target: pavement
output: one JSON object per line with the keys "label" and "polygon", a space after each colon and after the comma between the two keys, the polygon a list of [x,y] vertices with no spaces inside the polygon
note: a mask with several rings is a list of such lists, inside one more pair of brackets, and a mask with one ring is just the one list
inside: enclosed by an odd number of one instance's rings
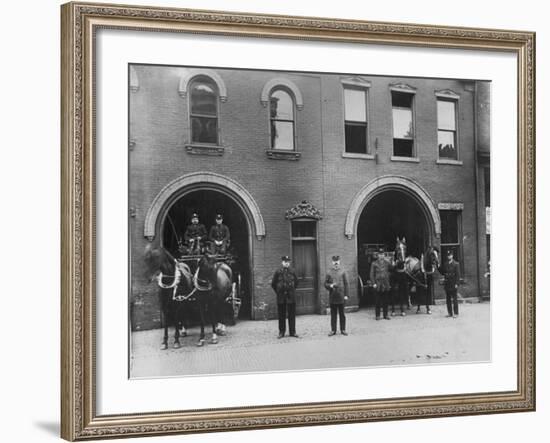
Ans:
{"label": "pavement", "polygon": [[278,340],[278,320],[239,321],[235,326],[229,327],[225,336],[220,336],[218,345],[207,343],[202,347],[196,347],[199,336],[199,327],[191,328],[187,337],[180,338],[181,348],[173,349],[173,327],[170,332],[169,350],[160,350],[163,333],[161,329],[132,332],[131,339],[130,373],[132,378],[239,373],[360,367],[406,365],[424,365],[466,362],[490,361],[490,303],[461,303],[459,309],[460,315],[455,319],[446,317],[446,307],[442,305],[432,306],[432,315],[427,315],[424,307],[421,314],[416,314],[416,307],[411,308],[404,317],[397,315],[389,320],[376,321],[373,308],[346,314],[348,336],[338,334],[331,337],[327,335],[330,329],[330,315],[305,315],[297,317],[296,327],[299,338],[287,337]]}

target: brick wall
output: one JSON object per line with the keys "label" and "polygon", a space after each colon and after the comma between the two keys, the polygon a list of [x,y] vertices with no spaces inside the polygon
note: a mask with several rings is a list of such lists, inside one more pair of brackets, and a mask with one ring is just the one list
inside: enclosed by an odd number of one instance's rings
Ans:
{"label": "brick wall", "polygon": [[[466,296],[476,294],[478,277],[477,254],[473,90],[468,83],[450,80],[406,79],[406,83],[417,88],[415,100],[416,136],[418,164],[390,161],[392,146],[390,84],[401,79],[370,76],[369,102],[370,146],[378,139],[377,160],[344,158],[343,94],[340,75],[262,72],[215,69],[227,87],[227,101],[219,105],[219,121],[224,155],[217,157],[191,155],[184,149],[190,138],[187,99],[178,94],[179,80],[186,71],[182,68],[134,66],[139,82],[139,91],[130,93],[130,138],[135,144],[130,153],[130,206],[135,209],[135,216],[130,218],[132,282],[131,295],[133,327],[142,329],[159,326],[157,289],[144,278],[143,251],[148,241],[143,235],[145,215],[154,198],[167,183],[186,174],[198,171],[215,172],[235,180],[245,187],[259,206],[266,228],[266,236],[262,241],[252,236],[253,284],[253,318],[273,318],[276,313],[275,297],[270,287],[271,276],[282,255],[289,254],[291,246],[289,222],[284,218],[285,211],[302,200],[308,200],[322,212],[324,218],[318,223],[319,279],[323,279],[331,255],[339,253],[353,283],[351,305],[357,305],[356,271],[356,239],[347,240],[344,235],[345,218],[354,195],[368,182],[381,175],[401,175],[411,178],[425,188],[435,202],[460,202],[464,204],[463,225],[466,284],[462,290]],[[275,160],[267,158],[266,151],[269,147],[269,112],[260,101],[261,90],[272,77],[286,77],[298,87],[303,97],[304,109],[296,111],[296,146],[302,157],[297,161]],[[437,164],[437,138],[435,89],[451,89],[460,95],[459,116],[459,139],[461,166]],[[318,312],[324,311],[328,296],[320,283]]]}

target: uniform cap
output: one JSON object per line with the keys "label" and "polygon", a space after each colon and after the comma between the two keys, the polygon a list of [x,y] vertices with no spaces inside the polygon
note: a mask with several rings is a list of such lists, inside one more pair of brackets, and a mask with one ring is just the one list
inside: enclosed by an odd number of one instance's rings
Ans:
{"label": "uniform cap", "polygon": [[217,214],[216,216],[216,220],[222,220],[223,218],[224,217],[220,214]]}
{"label": "uniform cap", "polygon": [[193,219],[194,218],[198,218],[198,214],[197,213],[193,213],[191,218]]}
{"label": "uniform cap", "polygon": [[332,257],[332,261],[338,261],[340,260],[340,256],[339,255],[335,255],[333,256]]}
{"label": "uniform cap", "polygon": [[283,261],[290,262],[291,260],[289,256],[287,255],[285,255],[281,257],[282,262]]}

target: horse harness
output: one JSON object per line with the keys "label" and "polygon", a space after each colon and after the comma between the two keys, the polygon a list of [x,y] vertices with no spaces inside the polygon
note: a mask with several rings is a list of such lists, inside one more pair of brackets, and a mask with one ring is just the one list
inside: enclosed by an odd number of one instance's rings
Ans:
{"label": "horse harness", "polygon": [[174,260],[175,270],[174,280],[171,284],[167,285],[162,283],[162,277],[170,277],[164,275],[161,271],[157,278],[157,282],[159,287],[163,289],[173,289],[172,300],[180,302],[188,300],[194,295],[197,290],[201,291],[210,290],[202,288],[198,285],[198,268],[193,278],[194,289],[189,293],[185,295],[181,295],[177,294],[177,290],[183,273],[177,260]]}

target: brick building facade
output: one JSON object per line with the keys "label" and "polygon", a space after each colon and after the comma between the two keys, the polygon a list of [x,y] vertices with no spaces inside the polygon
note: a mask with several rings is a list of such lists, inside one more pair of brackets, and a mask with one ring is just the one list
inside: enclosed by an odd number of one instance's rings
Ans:
{"label": "brick building facade", "polygon": [[[239,259],[243,298],[242,317],[252,319],[275,318],[276,314],[275,296],[269,284],[282,255],[292,255],[302,277],[298,313],[324,313],[329,299],[321,283],[332,255],[339,254],[351,278],[351,309],[359,304],[358,289],[366,244],[384,244],[391,248],[396,236],[406,236],[411,254],[417,255],[429,244],[455,249],[463,269],[464,283],[459,291],[463,297],[477,297],[487,292],[486,270],[488,255],[486,224],[489,157],[489,84],[485,82],[438,79],[397,78],[376,76],[132,65],[129,69],[130,208],[131,312],[133,329],[155,328],[161,323],[156,286],[145,280],[143,253],[149,241],[174,249],[175,239],[184,232],[192,212],[197,212],[208,229],[218,212],[223,212]],[[436,286],[436,297],[443,297],[442,287]]]}

